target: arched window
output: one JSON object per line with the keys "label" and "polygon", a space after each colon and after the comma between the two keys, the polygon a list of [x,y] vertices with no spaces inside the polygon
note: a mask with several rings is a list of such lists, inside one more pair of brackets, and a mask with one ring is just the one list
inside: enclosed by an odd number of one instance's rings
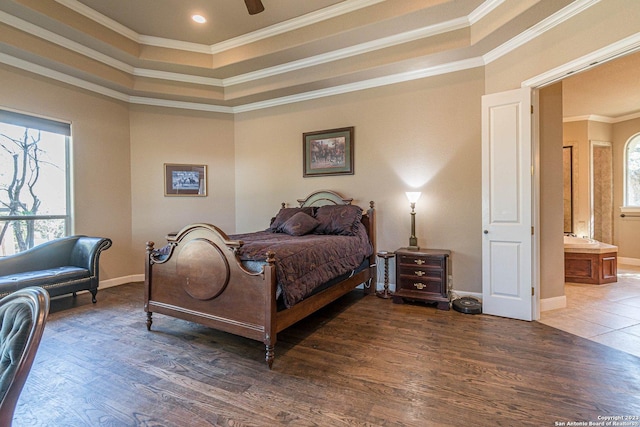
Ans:
{"label": "arched window", "polygon": [[640,208],[640,134],[636,134],[628,140],[625,150],[624,164],[625,182],[624,207],[636,207]]}

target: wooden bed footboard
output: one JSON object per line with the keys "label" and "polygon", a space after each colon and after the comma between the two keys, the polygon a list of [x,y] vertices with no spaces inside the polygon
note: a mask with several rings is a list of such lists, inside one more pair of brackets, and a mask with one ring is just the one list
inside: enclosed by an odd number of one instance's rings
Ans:
{"label": "wooden bed footboard", "polygon": [[265,360],[271,369],[274,359],[274,350],[278,333],[364,283],[366,293],[375,293],[376,274],[375,251],[375,223],[373,201],[363,218],[374,250],[369,259],[369,266],[351,277],[308,298],[287,309],[277,311],[276,294],[277,285],[274,253],[267,254],[267,262],[260,272],[249,271],[242,264],[236,252],[244,242],[230,239],[224,232],[214,225],[201,223],[187,226],[174,235],[167,236],[168,245],[156,252],[153,242],[148,242],[146,247],[147,259],[145,265],[145,296],[144,309],[147,314],[147,329],[151,329],[153,312],[198,323],[216,329],[263,342],[266,348]]}

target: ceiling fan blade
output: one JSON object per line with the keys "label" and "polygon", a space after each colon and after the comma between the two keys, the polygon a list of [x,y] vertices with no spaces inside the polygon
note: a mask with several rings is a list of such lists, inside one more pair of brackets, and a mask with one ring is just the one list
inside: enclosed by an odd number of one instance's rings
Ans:
{"label": "ceiling fan blade", "polygon": [[248,11],[250,15],[258,14],[259,13],[263,11],[264,11],[264,7],[261,1],[262,0],[245,0],[245,3]]}

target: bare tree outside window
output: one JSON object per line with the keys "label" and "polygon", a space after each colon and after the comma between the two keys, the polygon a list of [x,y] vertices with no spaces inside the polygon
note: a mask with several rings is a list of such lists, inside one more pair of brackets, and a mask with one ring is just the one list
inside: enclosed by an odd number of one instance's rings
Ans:
{"label": "bare tree outside window", "polygon": [[67,207],[66,136],[37,129],[0,122],[0,257],[29,249],[38,244],[66,235]]}
{"label": "bare tree outside window", "polygon": [[626,171],[626,183],[625,206],[636,207],[640,207],[640,135],[636,135],[627,142],[626,155],[626,163],[625,167]]}

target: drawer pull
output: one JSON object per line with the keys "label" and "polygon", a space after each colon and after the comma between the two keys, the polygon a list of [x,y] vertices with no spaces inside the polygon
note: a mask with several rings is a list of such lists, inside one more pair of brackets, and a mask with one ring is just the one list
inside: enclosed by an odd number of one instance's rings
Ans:
{"label": "drawer pull", "polygon": [[425,284],[421,283],[414,283],[413,286],[420,290],[424,289],[426,286]]}
{"label": "drawer pull", "polygon": [[425,263],[425,261],[421,259],[415,259],[414,262],[419,265],[421,265]]}
{"label": "drawer pull", "polygon": [[415,275],[421,277],[426,273],[422,271],[415,271]]}

